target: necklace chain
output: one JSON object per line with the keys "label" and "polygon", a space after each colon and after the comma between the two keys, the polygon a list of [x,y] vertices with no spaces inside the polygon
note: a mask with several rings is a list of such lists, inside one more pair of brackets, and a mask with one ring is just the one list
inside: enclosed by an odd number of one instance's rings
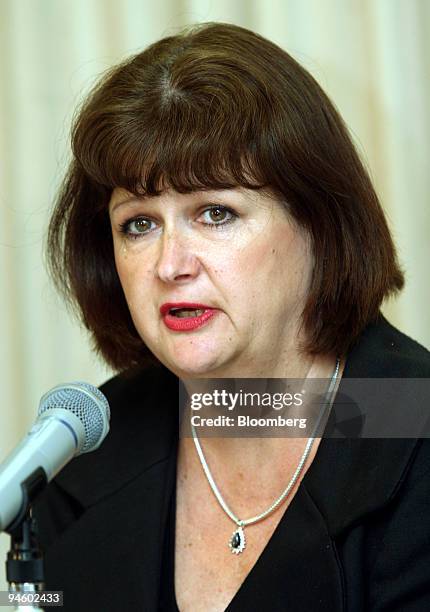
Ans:
{"label": "necklace chain", "polygon": [[245,526],[253,524],[262,520],[270,514],[282,503],[296,483],[301,473],[312,448],[316,433],[326,409],[331,403],[332,397],[339,371],[341,359],[337,358],[335,368],[326,395],[326,400],[321,411],[313,432],[312,436],[309,438],[295,471],[287,486],[278,498],[273,502],[271,506],[261,513],[248,519],[239,519],[228,506],[222,496],[216,484],[208,465],[195,429],[193,425],[191,425],[192,432],[195,445],[201,464],[210,486],[221,507],[229,517],[240,529]]}

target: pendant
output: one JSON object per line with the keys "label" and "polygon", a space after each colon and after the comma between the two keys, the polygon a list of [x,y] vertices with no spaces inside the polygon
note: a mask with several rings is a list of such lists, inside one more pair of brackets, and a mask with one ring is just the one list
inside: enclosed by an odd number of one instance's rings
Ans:
{"label": "pendant", "polygon": [[246,540],[244,531],[242,527],[243,526],[239,526],[237,530],[235,530],[231,537],[229,541],[229,548],[233,554],[237,554],[242,553],[246,546]]}

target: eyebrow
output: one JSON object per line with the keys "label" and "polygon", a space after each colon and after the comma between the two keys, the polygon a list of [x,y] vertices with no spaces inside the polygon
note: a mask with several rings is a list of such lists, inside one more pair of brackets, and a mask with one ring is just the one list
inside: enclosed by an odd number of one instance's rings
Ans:
{"label": "eyebrow", "polygon": [[[132,203],[136,205],[155,199],[152,197],[145,197],[143,196],[139,197],[132,194],[114,203],[110,208],[110,214],[117,210],[121,207]],[[234,189],[228,188],[226,189],[217,189],[197,190],[189,194],[191,195],[195,195],[197,199],[200,196],[198,195],[203,193],[211,197],[211,195],[218,196],[219,193],[223,194],[227,192],[236,191],[238,190],[238,188]]]}
{"label": "eyebrow", "polygon": [[116,202],[110,207],[110,212],[112,213],[119,208],[125,205],[132,203],[138,203],[143,201],[144,199],[143,198],[139,198],[133,195],[129,196]]}

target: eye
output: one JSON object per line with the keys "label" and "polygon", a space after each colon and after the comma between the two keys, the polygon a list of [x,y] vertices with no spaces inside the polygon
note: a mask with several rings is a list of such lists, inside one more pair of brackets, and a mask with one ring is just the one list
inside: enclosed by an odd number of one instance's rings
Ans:
{"label": "eye", "polygon": [[137,238],[149,232],[154,229],[155,223],[151,220],[145,217],[139,217],[132,219],[128,220],[120,225],[120,231],[126,235],[133,238]]}
{"label": "eye", "polygon": [[237,217],[236,213],[224,206],[218,205],[214,205],[204,210],[201,216],[203,219],[203,224],[207,225],[212,227],[223,226],[234,221]]}

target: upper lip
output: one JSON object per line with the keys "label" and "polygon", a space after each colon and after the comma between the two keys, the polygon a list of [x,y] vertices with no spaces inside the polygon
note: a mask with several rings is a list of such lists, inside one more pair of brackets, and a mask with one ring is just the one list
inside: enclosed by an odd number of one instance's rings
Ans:
{"label": "upper lip", "polygon": [[191,302],[177,302],[175,303],[164,303],[160,308],[160,312],[162,316],[165,316],[171,309],[176,308],[174,309],[184,308],[196,310],[203,310],[211,308],[212,309],[213,307],[204,304]]}

